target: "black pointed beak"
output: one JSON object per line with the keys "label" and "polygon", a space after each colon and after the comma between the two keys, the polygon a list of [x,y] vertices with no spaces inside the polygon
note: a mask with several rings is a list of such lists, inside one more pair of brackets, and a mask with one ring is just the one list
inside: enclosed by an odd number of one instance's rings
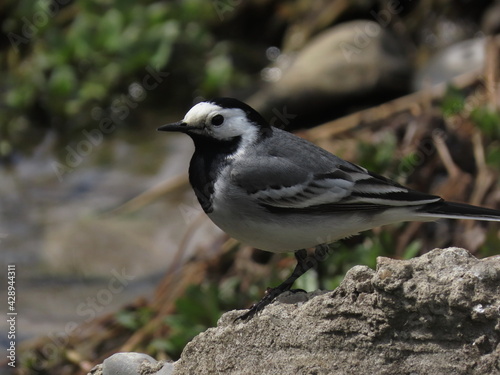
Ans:
{"label": "black pointed beak", "polygon": [[156,129],[159,131],[181,132],[185,133],[189,131],[190,127],[185,123],[181,121],[173,123],[164,125],[163,125]]}

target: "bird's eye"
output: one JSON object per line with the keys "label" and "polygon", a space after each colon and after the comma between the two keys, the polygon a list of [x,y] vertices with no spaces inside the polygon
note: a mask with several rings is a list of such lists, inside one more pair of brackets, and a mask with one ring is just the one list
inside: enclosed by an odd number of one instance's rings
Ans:
{"label": "bird's eye", "polygon": [[221,125],[224,121],[224,117],[222,115],[218,114],[219,115],[215,115],[211,120],[211,124],[217,126]]}

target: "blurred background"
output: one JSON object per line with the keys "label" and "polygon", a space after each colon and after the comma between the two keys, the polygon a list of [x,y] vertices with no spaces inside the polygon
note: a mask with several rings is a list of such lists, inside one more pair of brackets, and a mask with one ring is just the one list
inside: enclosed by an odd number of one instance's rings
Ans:
{"label": "blurred background", "polygon": [[[292,255],[273,255],[238,244],[215,227],[203,214],[187,182],[187,167],[194,148],[188,137],[155,133],[158,125],[179,120],[192,105],[208,97],[231,96],[245,101],[260,111],[271,124],[297,133],[342,157],[415,188],[454,200],[500,209],[500,121],[498,88],[500,3],[495,1],[441,0],[411,1],[355,0],[219,0],[133,1],[5,0],[0,5],[0,231],[0,261],[3,276],[9,264],[16,266],[17,374],[85,374],[98,362],[117,351],[143,351],[159,359],[177,359],[186,343],[196,334],[215,324],[222,313],[230,309],[247,307],[260,298],[264,290],[286,278],[296,262]],[[436,223],[409,223],[381,228],[332,245],[333,253],[315,272],[308,273],[295,284],[298,289],[335,288],[349,268],[359,263],[374,267],[377,255],[408,259],[436,247],[463,246],[480,258],[500,253],[498,224],[443,220]],[[7,308],[7,287],[0,287],[0,302]],[[10,340],[2,334],[0,346],[7,349]],[[8,332],[6,319],[0,320],[0,332]],[[3,357],[0,364],[8,369]]]}

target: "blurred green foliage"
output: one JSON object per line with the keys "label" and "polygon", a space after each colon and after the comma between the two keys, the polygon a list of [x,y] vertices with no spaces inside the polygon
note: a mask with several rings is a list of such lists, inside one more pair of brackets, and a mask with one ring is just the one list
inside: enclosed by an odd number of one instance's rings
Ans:
{"label": "blurred green foliage", "polygon": [[496,140],[488,144],[485,150],[486,155],[485,156],[487,164],[496,169],[500,164],[500,113],[485,106],[481,106],[472,110],[470,117],[472,121],[484,135],[486,138]]}
{"label": "blurred green foliage", "polygon": [[441,103],[441,109],[443,116],[448,117],[456,115],[466,116],[468,120],[472,122],[481,133],[486,140],[485,145],[485,158],[488,165],[497,168],[500,163],[500,133],[500,113],[496,110],[492,109],[485,103],[478,103],[476,107],[472,108],[468,114],[465,110],[467,96],[464,91],[452,86],[449,86]]}
{"label": "blurred green foliage", "polygon": [[357,163],[371,171],[380,174],[387,173],[387,171],[393,169],[396,165],[398,161],[394,157],[398,145],[396,137],[393,133],[387,132],[379,142],[369,142],[359,141],[357,145],[358,149],[358,158]]}
{"label": "blurred green foliage", "polygon": [[479,249],[478,253],[481,258],[493,256],[498,256],[500,247],[500,239],[498,233],[497,226],[493,224],[489,224],[486,234],[486,238],[484,243]]}
{"label": "blurred green foliage", "polygon": [[494,139],[500,138],[500,113],[499,113],[484,106],[473,109],[470,114],[470,118],[486,137]]}
{"label": "blurred green foliage", "polygon": [[463,91],[451,85],[447,87],[447,90],[440,104],[442,113],[446,117],[450,117],[458,114],[462,112],[465,106],[465,102],[466,96]]}
{"label": "blurred green foliage", "polygon": [[[2,105],[0,109],[0,157],[20,146],[27,146],[27,136],[35,129],[54,129],[61,133],[75,132],[109,114],[120,104],[135,108],[139,102],[165,111],[181,103],[191,102],[196,88],[199,95],[214,96],[229,84],[235,73],[230,54],[230,45],[218,41],[213,35],[213,27],[221,22],[212,2],[203,0],[157,1],[108,0],[101,2],[85,0],[75,2],[59,1],[8,0],[3,7],[6,13],[2,28],[9,42],[0,48],[1,69],[0,80]],[[151,78],[152,72],[161,72],[161,82],[153,87]],[[120,121],[131,123],[133,119],[118,115]],[[161,104],[151,102],[154,98]]]}
{"label": "blurred green foliage", "polygon": [[118,323],[124,327],[129,329],[133,331],[138,329],[144,326],[153,316],[153,310],[149,307],[145,306],[133,311],[129,310],[122,310],[118,311],[115,317]]}
{"label": "blurred green foliage", "polygon": [[165,317],[165,322],[170,328],[170,333],[163,345],[164,350],[172,357],[176,358],[179,357],[185,345],[195,336],[208,328],[216,325],[218,319],[224,311],[224,306],[228,306],[228,301],[223,301],[220,294],[220,290],[219,286],[212,282],[207,281],[199,285],[190,285],[183,296],[176,301],[176,313]]}

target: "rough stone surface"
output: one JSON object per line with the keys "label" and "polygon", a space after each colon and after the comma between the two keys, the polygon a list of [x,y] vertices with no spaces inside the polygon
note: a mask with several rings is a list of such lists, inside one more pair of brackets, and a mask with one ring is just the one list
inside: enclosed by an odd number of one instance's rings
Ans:
{"label": "rough stone surface", "polygon": [[117,353],[104,360],[103,364],[97,366],[92,369],[89,375],[172,375],[173,369],[173,364],[162,361],[157,361],[148,355],[140,353],[129,352],[131,353]]}
{"label": "rough stone surface", "polygon": [[223,315],[215,328],[209,329],[195,338],[185,347],[180,360],[174,364],[174,374],[349,374],[500,374],[500,256],[479,260],[462,248],[435,249],[423,256],[409,260],[396,260],[379,257],[376,272],[364,266],[356,266],[348,272],[342,284],[332,292],[303,294],[303,299],[283,296],[247,323],[233,321],[243,312],[234,310]]}

